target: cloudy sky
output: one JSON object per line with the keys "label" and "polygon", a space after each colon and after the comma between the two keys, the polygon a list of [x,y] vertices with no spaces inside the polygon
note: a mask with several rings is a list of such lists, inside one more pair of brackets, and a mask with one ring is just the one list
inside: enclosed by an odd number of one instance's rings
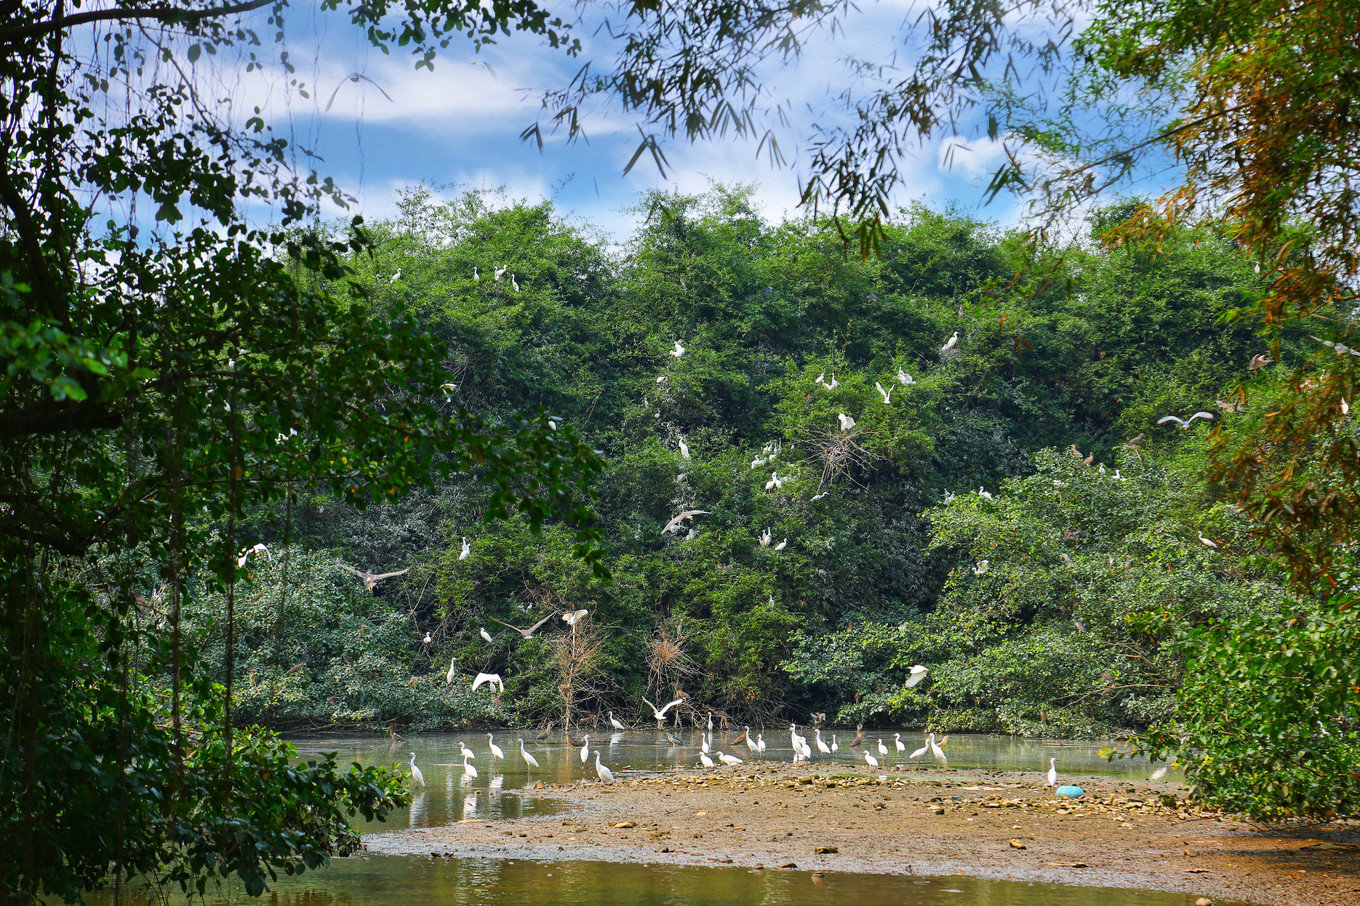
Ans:
{"label": "cloudy sky", "polygon": [[[679,139],[664,148],[671,167],[664,179],[646,157],[626,176],[622,173],[638,142],[638,131],[625,114],[608,108],[592,111],[586,121],[587,140],[569,143],[545,130],[545,147],[519,140],[520,132],[540,115],[539,98],[544,90],[566,84],[582,62],[515,35],[477,55],[455,42],[431,70],[415,69],[415,59],[399,47],[384,55],[340,15],[295,8],[287,29],[293,73],[267,66],[243,77],[239,70],[223,70],[216,91],[229,98],[238,118],[253,115],[254,107],[293,143],[315,149],[323,160],[319,167],[360,199],[359,209],[370,221],[392,214],[398,189],[421,182],[457,188],[504,187],[511,199],[550,199],[568,216],[603,228],[618,241],[627,237],[640,215],[628,212],[648,188],[702,191],[711,181],[758,184],[757,203],[771,220],[795,211],[803,163],[797,122],[776,132],[789,161],[782,169],[757,152],[757,142],[730,138],[695,145]],[[766,84],[796,111],[815,109],[818,117],[834,116],[827,101],[853,81],[843,62],[849,53],[886,62],[901,51],[900,37],[914,13],[907,2],[870,2],[838,33],[816,35],[796,67],[769,67]],[[999,143],[942,136],[918,149],[905,166],[906,178],[898,202],[922,201],[935,208],[950,204],[989,221],[1012,224],[1020,211],[1013,198],[982,206],[982,191],[1002,157]],[[608,49],[588,28],[580,30],[588,58]]]}

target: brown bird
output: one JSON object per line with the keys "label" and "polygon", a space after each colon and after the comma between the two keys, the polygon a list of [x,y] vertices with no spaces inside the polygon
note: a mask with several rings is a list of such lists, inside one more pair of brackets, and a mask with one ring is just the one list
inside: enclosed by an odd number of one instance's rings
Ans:
{"label": "brown bird", "polygon": [[1256,354],[1251,357],[1248,364],[1248,369],[1253,372],[1262,368],[1271,361],[1265,354]]}
{"label": "brown bird", "polygon": [[369,591],[374,591],[377,583],[385,579],[403,575],[409,572],[409,568],[398,571],[376,574],[358,569],[336,560],[336,563],[362,580]]}
{"label": "brown bird", "polygon": [[851,748],[857,748],[862,743],[864,736],[863,725],[862,723],[856,726],[858,732],[856,738],[849,744]]}
{"label": "brown bird", "polygon": [[1064,540],[1075,540],[1080,538],[1086,533],[1079,529],[1068,529],[1063,531]]}
{"label": "brown bird", "polygon": [[553,617],[557,615],[558,611],[554,611],[527,629],[522,629],[494,618],[487,617],[492,621],[515,631],[527,640],[532,638],[534,633]]}
{"label": "brown bird", "polygon": [[549,721],[542,731],[536,735],[536,739],[540,741],[548,738],[552,731],[553,727],[553,721]]}
{"label": "brown bird", "polygon": [[564,732],[564,737],[568,745],[575,748],[581,748],[584,744],[584,743],[573,738],[569,731]]}
{"label": "brown bird", "polygon": [[729,747],[735,747],[745,742],[747,738],[747,731],[744,730],[743,732],[729,742]]}
{"label": "brown bird", "polygon": [[1136,447],[1140,446],[1146,437],[1145,433],[1140,432],[1140,433],[1125,443],[1131,447]]}

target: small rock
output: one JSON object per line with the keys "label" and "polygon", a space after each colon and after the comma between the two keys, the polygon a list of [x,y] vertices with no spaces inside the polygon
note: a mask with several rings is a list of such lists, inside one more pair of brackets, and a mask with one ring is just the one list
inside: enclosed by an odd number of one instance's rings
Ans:
{"label": "small rock", "polygon": [[1213,906],[1213,902],[1210,898],[1206,897],[1199,897],[1195,902],[1195,906]]}
{"label": "small rock", "polygon": [[1013,848],[1021,850],[1027,849],[1026,844],[1021,841],[1017,839],[1011,839],[1009,845]]}
{"label": "small rock", "polygon": [[636,828],[636,823],[630,820],[613,824],[613,827],[619,829]]}
{"label": "small rock", "polygon": [[936,805],[932,806],[930,810],[932,814],[939,815],[943,815],[945,812],[945,810],[942,806]]}
{"label": "small rock", "polygon": [[834,846],[822,846],[815,849],[815,854],[834,854],[838,853],[838,848]]}
{"label": "small rock", "polygon": [[779,868],[784,869],[795,869],[799,866],[794,862],[787,862],[780,865]]}

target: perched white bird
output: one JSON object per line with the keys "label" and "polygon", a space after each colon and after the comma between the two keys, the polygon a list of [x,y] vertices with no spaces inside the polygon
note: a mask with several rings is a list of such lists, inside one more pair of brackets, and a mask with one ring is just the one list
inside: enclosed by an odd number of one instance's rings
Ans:
{"label": "perched white bird", "polygon": [[716,754],[721,762],[731,767],[744,763],[742,759],[732,755],[727,755],[720,751],[719,750]]}
{"label": "perched white bird", "polygon": [[465,536],[462,539],[459,561],[464,560],[470,556],[471,552],[471,547]]}
{"label": "perched white bird", "polygon": [[764,484],[765,490],[770,490],[773,488],[782,488],[783,483],[788,479],[781,479],[778,475],[776,470],[771,473],[771,479]]}
{"label": "perched white bird", "polygon": [[428,645],[432,644],[432,638],[431,633],[427,631],[421,643],[428,646]]}
{"label": "perched white bird", "polygon": [[989,561],[984,559],[977,562],[973,569],[974,574],[980,576],[986,573],[989,569]]}
{"label": "perched white bird", "polygon": [[476,778],[479,776],[477,768],[470,764],[468,760],[472,757],[470,752],[465,752],[463,755],[464,761],[463,766],[465,778]]}
{"label": "perched white bird", "polygon": [[521,288],[516,279],[513,273],[510,276],[511,283],[514,291],[517,292],[521,291]]}
{"label": "perched white bird", "polygon": [[891,400],[891,390],[885,390],[881,383],[876,381],[875,386],[882,397],[885,404],[890,404]]}
{"label": "perched white bird", "polygon": [[772,540],[772,531],[767,527],[761,534],[759,537],[759,543],[761,547],[768,547]]}
{"label": "perched white bird", "polygon": [[535,757],[526,750],[523,739],[517,737],[521,753],[524,760],[529,767],[537,768],[539,764]]}
{"label": "perched white bird", "polygon": [[945,353],[955,348],[958,342],[958,333],[956,330],[954,333],[941,348],[940,352]]}
{"label": "perched white bird", "polygon": [[596,772],[599,780],[606,783],[610,783],[614,782],[614,776],[611,770],[607,767],[601,764],[599,751],[596,751],[595,758]]}
{"label": "perched white bird", "polygon": [[978,492],[978,496],[986,500],[990,501],[994,500],[993,495],[986,491],[984,487],[980,486]]}
{"label": "perched white bird", "polygon": [[894,734],[894,743],[896,751],[900,753],[906,751],[906,745],[901,741],[900,732]]}
{"label": "perched white bird", "polygon": [[821,499],[825,497],[829,492],[824,491],[815,495],[811,499],[812,501],[816,501]]}
{"label": "perched white bird", "polygon": [[581,752],[580,753],[580,759],[583,764],[587,763],[589,759],[589,736],[583,736]]}
{"label": "perched white bird", "polygon": [[1157,424],[1159,425],[1169,422],[1176,422],[1183,429],[1188,429],[1196,418],[1202,418],[1206,420],[1211,420],[1215,417],[1212,413],[1201,411],[1195,413],[1187,419],[1180,419],[1179,417],[1172,415],[1165,416],[1157,420]]}
{"label": "perched white bird", "polygon": [[392,284],[398,281],[401,277],[402,273],[399,268],[391,278],[390,277],[389,283]]}
{"label": "perched white bird", "polygon": [[952,492],[947,491],[944,496],[943,503],[947,504],[952,503],[956,499],[956,495]]}
{"label": "perched white bird", "polygon": [[1050,768],[1047,774],[1047,784],[1050,786],[1056,787],[1057,783],[1057,773],[1055,764],[1056,758],[1050,758]]}
{"label": "perched white bird", "polygon": [[508,269],[508,266],[502,266],[494,268],[494,281],[498,282]]}
{"label": "perched white bird", "polygon": [[912,688],[921,682],[929,672],[927,668],[918,664],[910,667],[910,675],[905,684],[906,688]]}
{"label": "perched white bird", "polygon": [[783,538],[779,543],[774,546],[774,551],[781,551],[785,549],[788,542],[787,538]]}
{"label": "perched white bird", "polygon": [[627,729],[625,725],[613,716],[612,710],[608,712],[608,719],[612,727],[616,730],[623,731]]}
{"label": "perched white bird", "polygon": [[504,686],[501,678],[499,674],[484,673],[479,672],[476,677],[471,687],[472,691],[476,691],[482,684],[487,684],[494,690],[504,693]]}
{"label": "perched white bird", "polygon": [[479,629],[479,634],[482,639],[489,643],[495,643],[492,637],[484,627]]}
{"label": "perched white bird", "polygon": [[668,376],[664,375],[657,376],[656,383],[659,384],[663,384],[668,380]]}
{"label": "perched white bird", "polygon": [[817,728],[815,732],[815,741],[818,751],[824,754],[831,754],[832,750],[822,739],[820,735],[820,728]]}
{"label": "perched white bird", "polygon": [[874,756],[867,751],[863,752],[866,763],[871,767],[878,767],[880,763]]}
{"label": "perched white bird", "polygon": [[425,785],[423,774],[415,763],[415,752],[410,752],[410,764],[412,777],[415,782],[422,786]]}
{"label": "perched white bird", "polygon": [[238,557],[238,568],[244,568],[248,557],[252,554],[265,553],[272,562],[272,555],[265,544],[258,543],[253,546],[242,551]]}
{"label": "perched white bird", "polygon": [[832,391],[838,387],[840,383],[836,378],[834,372],[830,383],[826,385],[828,390],[828,391]]}
{"label": "perched white bird", "polygon": [[480,280],[480,275],[478,267],[474,264],[474,280],[475,282]]}
{"label": "perched white bird", "polygon": [[816,384],[826,386],[825,372],[823,372],[815,379],[814,383]]}
{"label": "perched white bird", "polygon": [[677,339],[674,343],[672,350],[670,350],[669,354],[678,360],[685,354],[686,348],[682,345],[681,341]]}
{"label": "perched white bird", "polygon": [[711,768],[715,767],[715,763],[709,756],[706,751],[702,751],[699,755],[699,760],[702,765],[707,768]]}
{"label": "perched white bird", "polygon": [[562,614],[562,619],[570,626],[574,627],[588,616],[589,611],[586,609],[580,609],[578,610],[569,612]]}
{"label": "perched white bird", "polygon": [[908,757],[911,759],[915,759],[926,754],[930,749],[934,734],[931,733],[922,747],[911,752]]}
{"label": "perched white bird", "polygon": [[493,734],[488,732],[488,739],[490,751],[494,759],[504,759],[504,753],[502,749],[494,743]]}
{"label": "perched white bird", "polygon": [[1212,550],[1217,549],[1219,545],[1211,539],[1207,538],[1200,532],[1197,539],[1206,547]]}
{"label": "perched white bird", "polygon": [[684,698],[678,698],[670,702],[663,707],[659,709],[652,703],[643,696],[643,701],[653,710],[654,716],[659,725],[663,724],[667,712],[673,707],[683,703]]}
{"label": "perched white bird", "polygon": [[856,423],[854,419],[844,413],[839,413],[837,417],[841,430],[847,432],[854,428]]}
{"label": "perched white bird", "polygon": [[767,464],[767,460],[762,458],[756,458],[751,461],[750,468],[752,470],[759,468],[766,464]]}
{"label": "perched white bird", "polygon": [[905,385],[911,385],[915,383],[914,378],[899,368],[896,377],[900,384]]}
{"label": "perched white bird", "polygon": [[455,674],[456,657],[451,659],[450,665],[446,675],[446,684],[451,684],[454,678]]}
{"label": "perched white bird", "polygon": [[683,435],[681,435],[678,440],[678,448],[683,459],[688,460],[691,458],[688,446]]}

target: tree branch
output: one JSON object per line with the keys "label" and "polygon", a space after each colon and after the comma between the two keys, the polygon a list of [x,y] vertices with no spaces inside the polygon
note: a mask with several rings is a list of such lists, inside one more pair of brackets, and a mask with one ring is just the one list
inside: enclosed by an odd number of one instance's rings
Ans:
{"label": "tree branch", "polygon": [[86,11],[43,21],[34,22],[27,25],[0,30],[0,46],[12,45],[74,27],[100,21],[152,20],[176,23],[192,23],[208,19],[252,11],[271,4],[278,0],[244,0],[242,2],[198,10],[170,8],[163,9],[147,8],[118,8]]}

